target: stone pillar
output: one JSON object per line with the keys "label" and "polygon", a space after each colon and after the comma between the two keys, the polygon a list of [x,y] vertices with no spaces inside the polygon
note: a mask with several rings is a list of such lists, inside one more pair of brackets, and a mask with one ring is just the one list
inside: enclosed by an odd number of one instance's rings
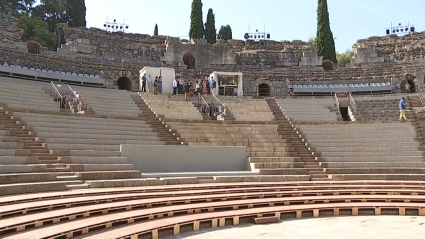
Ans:
{"label": "stone pillar", "polygon": [[377,63],[384,62],[384,57],[378,57],[374,47],[356,47],[358,48],[354,48],[354,56],[351,60],[351,63],[346,65],[349,67],[352,66],[355,64],[373,63]]}
{"label": "stone pillar", "polygon": [[301,57],[301,61],[299,62],[299,66],[313,66],[313,67],[317,66],[321,66],[322,64],[323,57],[322,56],[318,56],[317,52],[313,51],[304,51],[303,53],[303,57]]}

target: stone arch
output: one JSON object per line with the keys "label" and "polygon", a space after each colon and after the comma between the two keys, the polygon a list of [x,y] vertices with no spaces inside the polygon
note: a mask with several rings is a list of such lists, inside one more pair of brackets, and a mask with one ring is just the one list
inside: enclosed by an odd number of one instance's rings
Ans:
{"label": "stone arch", "polygon": [[190,52],[188,52],[183,55],[183,60],[184,64],[188,67],[186,68],[195,68],[195,59],[192,53]]}
{"label": "stone arch", "polygon": [[28,42],[27,40],[27,49],[29,53],[36,54],[40,54],[40,48],[42,47],[41,44],[33,40],[29,40]]}
{"label": "stone arch", "polygon": [[270,96],[274,96],[274,90],[273,85],[270,79],[266,78],[260,78],[259,80],[258,78],[254,86],[255,88],[253,89],[256,95],[259,96],[266,96],[264,97]]}
{"label": "stone arch", "polygon": [[410,93],[416,93],[416,86],[414,80],[410,79],[408,80],[407,81],[407,82],[410,86]]}
{"label": "stone arch", "polygon": [[124,90],[131,91],[132,89],[132,83],[130,79],[126,77],[122,77],[118,79],[117,84],[117,85],[120,90]]}
{"label": "stone arch", "polygon": [[271,96],[271,88],[269,84],[265,83],[262,83],[257,86],[257,96]]}

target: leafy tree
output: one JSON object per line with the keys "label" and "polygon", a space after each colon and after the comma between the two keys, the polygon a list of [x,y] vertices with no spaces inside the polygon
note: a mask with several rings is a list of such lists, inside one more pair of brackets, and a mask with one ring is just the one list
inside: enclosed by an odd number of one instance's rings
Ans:
{"label": "leafy tree", "polygon": [[315,46],[316,44],[316,38],[312,37],[311,36],[308,40],[308,44],[309,43],[313,44],[313,47],[317,47]]}
{"label": "leafy tree", "polygon": [[68,19],[66,12],[67,5],[66,4],[65,0],[40,0],[40,4],[34,8],[34,15],[38,17],[41,17],[44,22],[45,20],[48,24],[50,32],[54,32],[56,24],[59,23],[66,23]]}
{"label": "leafy tree", "polygon": [[348,49],[343,53],[337,53],[336,55],[339,66],[345,66],[348,62],[349,64],[351,60],[354,55],[354,54],[353,50]]}
{"label": "leafy tree", "polygon": [[207,15],[207,20],[205,24],[205,37],[207,42],[211,44],[212,44],[216,43],[216,39],[217,35],[216,36],[215,19],[215,15],[213,14],[213,10],[210,8]]}
{"label": "leafy tree", "polygon": [[318,0],[317,18],[318,22],[317,25],[316,49],[319,55],[323,56],[323,59],[332,61],[335,63],[337,62],[335,49],[335,45],[333,36],[332,32],[330,28],[329,15],[327,4],[327,0]]}
{"label": "leafy tree", "polygon": [[17,16],[25,14],[28,15],[32,12],[34,3],[35,3],[35,0],[0,0],[0,10],[1,10],[9,14],[11,14]]}
{"label": "leafy tree", "polygon": [[38,17],[30,17],[26,15],[22,15],[18,20],[18,27],[24,30],[24,32],[22,36],[22,40],[25,41],[32,40],[36,41],[41,44],[41,45],[52,49],[56,48],[56,36],[54,32],[49,31],[49,27],[47,23]]}
{"label": "leafy tree", "polygon": [[202,7],[203,5],[201,0],[193,0],[192,4],[191,17],[190,15],[191,22],[189,34],[190,38],[193,38],[198,39],[203,38],[204,28],[203,24]]}
{"label": "leafy tree", "polygon": [[220,29],[217,37],[219,39],[229,40],[232,39],[232,30],[230,26],[231,25],[225,25],[227,26],[222,25]]}
{"label": "leafy tree", "polygon": [[86,11],[85,0],[67,0],[66,5],[66,13],[67,21],[70,27],[86,27]]}
{"label": "leafy tree", "polygon": [[154,32],[154,36],[157,36],[158,34],[158,26],[159,25],[155,24]]}

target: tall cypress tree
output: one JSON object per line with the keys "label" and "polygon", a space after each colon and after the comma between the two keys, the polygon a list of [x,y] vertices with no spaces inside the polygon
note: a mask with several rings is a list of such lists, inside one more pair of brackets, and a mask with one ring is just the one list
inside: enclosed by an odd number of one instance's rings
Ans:
{"label": "tall cypress tree", "polygon": [[318,0],[317,18],[318,22],[316,42],[316,49],[319,55],[323,57],[324,60],[329,60],[337,63],[335,48],[335,44],[332,32],[330,28],[329,15],[327,3],[327,0]]}
{"label": "tall cypress tree", "polygon": [[159,25],[155,24],[154,32],[154,36],[157,36],[158,34],[158,26]]}
{"label": "tall cypress tree", "polygon": [[191,17],[190,15],[191,22],[189,34],[190,38],[193,38],[198,39],[203,38],[204,28],[203,24],[202,7],[202,1],[200,0],[193,0],[192,4]]}
{"label": "tall cypress tree", "polygon": [[211,44],[217,43],[216,42],[216,36],[215,19],[215,15],[213,14],[213,10],[210,8],[207,15],[207,20],[205,24],[205,37],[207,42]]}
{"label": "tall cypress tree", "polygon": [[86,27],[86,11],[85,0],[67,0],[67,7],[68,23],[70,27]]}

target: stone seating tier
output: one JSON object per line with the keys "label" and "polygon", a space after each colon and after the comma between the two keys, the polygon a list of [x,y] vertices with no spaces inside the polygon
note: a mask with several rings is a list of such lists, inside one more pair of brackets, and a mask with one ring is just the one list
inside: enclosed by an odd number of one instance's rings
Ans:
{"label": "stone seating tier", "polygon": [[73,87],[73,90],[77,92],[81,96],[79,97],[84,97],[84,101],[96,114],[103,115],[119,116],[136,117],[141,116],[142,112],[137,105],[133,100],[128,92],[124,91],[102,89],[83,87]]}
{"label": "stone seating tier", "polygon": [[139,94],[150,108],[156,115],[163,115],[167,119],[178,119],[199,120],[203,120],[203,117],[199,111],[195,108],[193,104],[189,101],[174,100],[174,98],[178,99],[178,97],[174,97],[168,98],[168,96],[160,95],[155,95],[148,93],[139,93]]}
{"label": "stone seating tier", "polygon": [[275,120],[274,116],[270,109],[265,100],[260,100],[247,97],[225,97],[219,96],[219,98],[226,106],[230,110],[231,114],[235,117],[237,121],[271,121]]}
{"label": "stone seating tier", "polygon": [[8,105],[8,107],[14,108],[29,109],[42,110],[58,112],[60,107],[46,95],[43,89],[43,84],[40,84],[32,86],[23,83],[27,81],[18,80],[2,77],[0,77],[0,103],[4,103]]}
{"label": "stone seating tier", "polygon": [[81,238],[156,238],[177,235],[183,232],[213,227],[221,227],[249,223],[256,217],[273,216],[279,219],[292,218],[304,218],[349,215],[411,215],[419,216],[423,214],[424,199],[423,182],[354,181],[355,182],[286,182],[209,184],[199,185],[164,186],[117,189],[92,190],[19,195],[0,199],[0,235],[4,238],[32,238],[36,236],[40,238],[66,237]]}
{"label": "stone seating tier", "polygon": [[297,121],[329,121],[334,122],[338,120],[338,116],[335,112],[331,112],[329,108],[335,107],[335,101],[332,99],[280,99],[276,101],[280,107],[285,115],[292,120]]}
{"label": "stone seating tier", "polygon": [[[368,180],[373,177],[370,175],[381,174],[385,174],[387,169],[391,179],[397,179],[396,174],[400,174],[401,181],[405,179],[406,170],[397,170],[400,169],[418,169],[425,168],[425,164],[423,161],[423,152],[424,148],[420,146],[419,142],[415,142],[416,130],[410,123],[377,123],[375,124],[328,125],[302,125],[296,126],[305,134],[307,143],[319,154],[322,161],[320,165],[329,175],[330,179],[362,179],[361,174],[366,175]],[[419,169],[417,174],[422,174]],[[382,175],[378,179],[384,179]]]}

